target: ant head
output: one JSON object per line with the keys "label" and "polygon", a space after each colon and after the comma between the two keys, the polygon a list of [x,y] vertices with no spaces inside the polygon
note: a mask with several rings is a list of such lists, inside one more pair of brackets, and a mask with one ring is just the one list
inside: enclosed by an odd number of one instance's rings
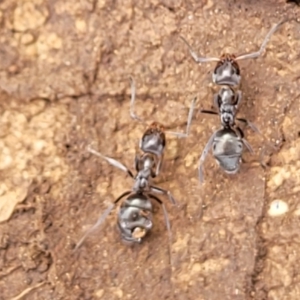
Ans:
{"label": "ant head", "polygon": [[142,151],[147,153],[151,153],[157,156],[162,156],[166,144],[166,140],[164,130],[165,130],[163,126],[159,123],[155,122],[153,122],[145,132],[141,140],[140,141],[140,147]]}
{"label": "ant head", "polygon": [[213,75],[213,82],[219,85],[224,85],[235,86],[239,85],[241,77],[240,74],[240,69],[238,64],[236,61],[236,56],[232,54],[223,54],[220,59],[215,68]]}

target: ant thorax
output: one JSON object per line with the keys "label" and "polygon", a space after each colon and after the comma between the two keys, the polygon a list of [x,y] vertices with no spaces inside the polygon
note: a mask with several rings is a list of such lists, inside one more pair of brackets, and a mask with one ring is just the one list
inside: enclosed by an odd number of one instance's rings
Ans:
{"label": "ant thorax", "polygon": [[135,160],[135,167],[138,172],[137,177],[140,175],[148,176],[148,178],[153,177],[154,177],[155,171],[156,170],[159,158],[155,155],[150,153],[144,153],[140,155],[136,155]]}
{"label": "ant thorax", "polygon": [[236,100],[236,90],[231,87],[224,85],[222,85],[219,90],[217,96],[218,94],[218,105],[219,107],[223,104],[235,105],[237,101]]}

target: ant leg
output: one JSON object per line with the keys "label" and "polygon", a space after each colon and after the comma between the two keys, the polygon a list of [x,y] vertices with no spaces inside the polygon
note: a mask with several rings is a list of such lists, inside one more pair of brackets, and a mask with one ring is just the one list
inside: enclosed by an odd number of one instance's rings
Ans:
{"label": "ant leg", "polygon": [[243,138],[242,141],[243,143],[251,154],[253,154],[253,150],[251,146],[247,140]]}
{"label": "ant leg", "polygon": [[176,202],[170,191],[166,190],[163,189],[155,186],[150,186],[150,190],[153,192],[160,194],[167,195],[172,204],[174,204],[175,206]]}
{"label": "ant leg", "polygon": [[135,155],[135,163],[134,161],[135,169],[138,173],[139,171],[139,167],[140,155]]}
{"label": "ant leg", "polygon": [[162,206],[164,215],[165,222],[169,237],[169,248],[170,264],[172,267],[172,258],[171,254],[172,254],[171,250],[172,240],[172,235],[170,223],[167,211],[165,206],[163,202],[157,197],[151,194],[149,194],[149,197],[155,200]]}
{"label": "ant leg", "polygon": [[271,28],[271,29],[267,34],[259,50],[258,51],[247,54],[241,55],[236,58],[236,60],[242,60],[252,58],[257,58],[262,55],[262,54],[265,49],[268,42],[271,37],[275,32],[281,25],[289,20],[290,19],[285,18]]}
{"label": "ant leg", "polygon": [[260,152],[259,159],[260,164],[263,169],[266,169],[267,167],[267,163],[264,162],[264,157],[266,150],[264,146],[263,146]]}
{"label": "ant leg", "polygon": [[192,120],[195,104],[197,97],[195,97],[192,101],[188,116],[187,123],[187,125],[185,133],[174,132],[170,131],[166,131],[166,133],[172,134],[175,135],[180,138],[184,138],[188,137]]}
{"label": "ant leg", "polygon": [[236,105],[235,103],[236,110],[238,110],[242,100],[242,93],[239,89],[236,94]]}
{"label": "ant leg", "polygon": [[113,209],[115,205],[113,204],[111,204],[98,219],[96,223],[90,228],[88,229],[76,245],[73,251],[75,252],[82,244],[88,235],[90,235],[90,233],[94,231],[97,227],[101,225],[102,223],[110,213]]}
{"label": "ant leg", "polygon": [[203,164],[205,160],[207,155],[213,144],[214,139],[216,135],[216,132],[212,134],[203,151],[202,152],[201,156],[200,156],[198,169],[199,175],[199,179],[202,184],[204,182],[203,171]]}
{"label": "ant leg", "polygon": [[153,178],[157,176],[160,172],[162,165],[164,154],[163,152],[159,157],[157,164],[156,170],[155,172],[155,176],[153,176]]}
{"label": "ant leg", "polygon": [[218,110],[219,113],[220,111],[219,96],[219,95],[217,92],[215,95],[214,93],[213,99],[213,103],[214,107]]}
{"label": "ant leg", "polygon": [[193,58],[197,63],[214,62],[219,62],[220,60],[219,58],[209,57],[200,57],[194,52],[192,48],[186,40],[181,36],[180,37],[181,39],[187,46],[191,55]]}
{"label": "ant leg", "polygon": [[[256,126],[254,123],[252,123],[246,119],[242,118],[237,118],[237,120],[244,123],[248,126],[255,132],[261,136],[262,136],[265,141],[266,139],[265,137]],[[272,145],[268,142],[267,143],[272,149],[276,149],[276,147]]]}
{"label": "ant leg", "polygon": [[251,146],[248,141],[244,138],[244,134],[242,130],[238,127],[236,128],[240,135],[240,137],[243,143],[251,154],[253,153],[253,150]]}
{"label": "ant leg", "polygon": [[218,115],[218,113],[214,111],[208,110],[200,110],[201,113],[210,114],[214,115]]}
{"label": "ant leg", "polygon": [[132,173],[128,168],[118,161],[114,159],[107,157],[98,152],[94,150],[89,147],[87,149],[88,153],[89,152],[100,157],[105,160],[110,164],[115,167],[127,173],[130,177],[134,178],[133,174]]}
{"label": "ant leg", "polygon": [[134,80],[131,76],[130,78],[131,86],[131,95],[130,110],[130,114],[131,118],[140,122],[145,123],[142,119],[137,116],[134,111],[134,106],[136,93],[136,89]]}
{"label": "ant leg", "polygon": [[242,118],[237,118],[237,120],[244,123],[248,126],[255,132],[261,135],[261,133],[258,128],[257,128],[255,124],[252,123],[246,119]]}
{"label": "ant leg", "polygon": [[87,237],[88,236],[104,222],[107,217],[113,209],[118,202],[124,197],[130,194],[131,192],[132,191],[128,191],[124,193],[115,200],[114,203],[109,206],[98,219],[97,221],[92,227],[88,229],[76,245],[73,251],[74,252],[79,248]]}

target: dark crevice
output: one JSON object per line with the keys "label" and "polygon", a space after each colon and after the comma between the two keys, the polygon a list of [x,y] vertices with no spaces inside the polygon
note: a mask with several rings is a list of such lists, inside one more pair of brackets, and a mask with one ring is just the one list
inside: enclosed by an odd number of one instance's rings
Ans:
{"label": "dark crevice", "polygon": [[[266,243],[266,241],[263,236],[262,229],[262,224],[264,220],[265,213],[267,209],[266,204],[267,203],[266,198],[267,180],[265,180],[265,183],[263,201],[264,201],[260,216],[259,216],[255,225],[256,236],[256,249],[254,267],[251,275],[250,276],[250,286],[247,292],[247,299],[254,299],[267,300],[268,295],[266,291],[261,283],[262,282],[260,277],[265,267],[265,262],[268,250]],[[265,170],[265,179],[267,175]]]}
{"label": "dark crevice", "polygon": [[[262,226],[264,221],[264,216],[266,215],[267,207],[267,182],[268,174],[266,173],[267,169],[265,169],[265,178],[264,197],[264,202],[261,215],[260,215],[255,226],[257,235],[256,250],[256,254],[254,266],[253,271],[251,275],[251,286],[247,294],[249,299],[268,300],[268,291],[264,285],[264,281],[260,277],[263,272],[265,268],[266,260],[268,249],[267,241],[264,237]],[[276,150],[269,154],[268,161],[270,162],[271,158],[275,153],[278,154],[285,144],[286,140],[282,126],[284,122],[284,118],[283,118],[280,126],[281,142],[276,146]],[[289,109],[293,103],[298,96],[290,102],[284,110],[284,115],[286,115]]]}
{"label": "dark crevice", "polygon": [[268,298],[267,292],[263,287],[261,284],[261,280],[260,276],[263,271],[265,267],[265,262],[267,254],[267,249],[266,240],[262,237],[261,228],[262,223],[264,218],[264,214],[263,212],[261,216],[258,220],[256,226],[257,237],[256,246],[256,254],[254,267],[253,271],[251,275],[251,287],[249,292],[248,293],[249,299],[258,299],[263,300]]}
{"label": "dark crevice", "polygon": [[287,0],[286,3],[295,3],[296,5],[300,5],[300,0]]}
{"label": "dark crevice", "polygon": [[92,0],[92,6],[91,13],[94,13],[96,10],[98,2],[98,0],[94,0],[93,2]]}

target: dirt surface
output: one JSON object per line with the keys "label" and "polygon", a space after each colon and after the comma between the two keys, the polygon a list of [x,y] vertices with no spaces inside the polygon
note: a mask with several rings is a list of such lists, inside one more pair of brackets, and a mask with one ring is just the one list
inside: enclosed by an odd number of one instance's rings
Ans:
{"label": "dirt surface", "polygon": [[[197,175],[197,164],[200,154],[213,131],[220,127],[218,117],[197,113],[199,108],[211,109],[214,86],[211,79],[214,63],[196,65],[179,37],[184,36],[200,55],[218,56],[226,50],[239,54],[257,50],[268,30],[284,16],[299,19],[300,8],[292,3],[287,4],[282,0],[251,1],[213,0],[192,1],[168,0],[160,1],[60,0],[2,0],[0,4],[1,35],[0,72],[0,299],[168,299],[231,300],[255,299],[289,300],[300,299],[300,198],[300,130],[299,107],[300,103],[299,74],[300,24],[296,21],[285,23],[272,38],[261,58],[241,62],[243,100],[240,115],[255,123],[262,133],[263,137],[246,128],[245,133],[254,150],[254,155],[245,152],[243,166],[236,176],[225,175],[210,155],[205,164],[205,183],[201,187]],[[118,196],[132,186],[132,179],[85,150],[89,145],[106,155],[115,157],[131,168],[145,126],[131,119],[129,114],[130,74],[137,83],[137,114],[147,121],[161,121],[170,130],[184,131],[191,99],[197,95],[197,111],[194,115],[190,136],[184,140],[168,135],[165,161],[161,175],[154,182],[171,191],[179,204],[173,208],[164,197],[171,223],[173,238],[171,246],[172,267],[169,262],[168,237],[160,207],[155,206],[153,231],[142,244],[131,247],[122,244],[115,223],[115,214],[110,215],[102,228],[89,237],[78,251],[73,253],[74,246],[83,234]]]}

